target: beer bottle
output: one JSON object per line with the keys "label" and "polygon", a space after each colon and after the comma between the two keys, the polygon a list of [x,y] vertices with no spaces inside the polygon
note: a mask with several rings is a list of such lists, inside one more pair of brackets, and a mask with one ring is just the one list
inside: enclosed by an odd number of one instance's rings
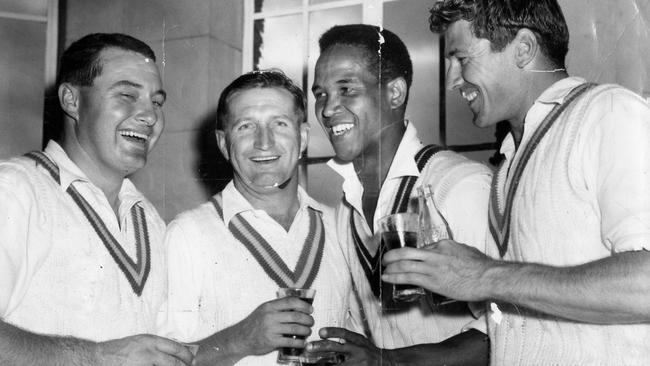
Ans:
{"label": "beer bottle", "polygon": [[[419,215],[418,220],[419,230],[418,247],[434,244],[443,239],[453,239],[448,224],[437,208],[434,198],[434,194],[431,185],[426,184],[417,188],[418,198],[418,205]],[[455,301],[441,295],[433,293],[429,293],[429,299],[433,305],[438,306]]]}

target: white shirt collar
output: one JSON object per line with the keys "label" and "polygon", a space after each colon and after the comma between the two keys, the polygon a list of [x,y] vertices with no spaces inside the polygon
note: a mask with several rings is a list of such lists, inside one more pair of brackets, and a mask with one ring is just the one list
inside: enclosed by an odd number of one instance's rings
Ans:
{"label": "white shirt collar", "polygon": [[[256,210],[236,188],[233,181],[231,180],[222,191],[223,213],[223,219],[225,224],[228,225],[231,219],[237,214],[249,211],[255,215],[260,214],[266,214],[266,212],[262,210]],[[299,211],[305,210],[310,207],[320,212],[324,212],[324,206],[310,197],[299,184],[297,191],[299,206]]]}
{"label": "white shirt collar", "polygon": [[[99,191],[102,191],[92,183],[81,169],[72,161],[64,150],[57,142],[50,140],[47,145],[44,151],[59,168],[60,184],[62,190],[66,191],[72,182],[80,181],[91,185]],[[128,178],[124,178],[123,182],[118,195],[118,199],[120,203],[120,207],[125,206],[129,208],[136,203],[142,201],[142,195]]]}
{"label": "white shirt collar", "polygon": [[[405,176],[415,176],[419,178],[420,174],[415,161],[415,156],[420,149],[424,146],[418,137],[416,127],[406,119],[405,121],[406,129],[394,156],[386,178],[387,181]],[[341,163],[334,159],[330,159],[327,164],[331,168],[344,179],[342,187],[345,199],[361,213],[361,198],[363,194],[363,187],[356,173],[352,162]],[[399,164],[394,164],[394,162],[399,162]]]}

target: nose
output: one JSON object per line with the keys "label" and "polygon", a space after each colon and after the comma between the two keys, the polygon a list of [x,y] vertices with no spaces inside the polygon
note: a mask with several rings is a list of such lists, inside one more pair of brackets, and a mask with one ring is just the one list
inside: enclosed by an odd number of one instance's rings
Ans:
{"label": "nose", "polygon": [[137,113],[136,118],[139,121],[149,126],[153,126],[158,120],[158,116],[154,107],[152,103],[142,103],[141,110]]}
{"label": "nose", "polygon": [[332,96],[327,96],[325,101],[323,103],[323,108],[321,113],[324,117],[329,118],[333,116],[338,112],[340,111],[340,106],[341,108],[339,97],[336,95],[330,95]]}
{"label": "nose", "polygon": [[263,126],[259,126],[255,132],[255,137],[254,148],[261,150],[266,150],[274,146],[274,135],[272,130],[268,127]]}
{"label": "nose", "polygon": [[456,62],[452,62],[447,71],[446,78],[446,86],[447,90],[451,91],[455,89],[460,87],[464,82],[462,75],[461,67]]}

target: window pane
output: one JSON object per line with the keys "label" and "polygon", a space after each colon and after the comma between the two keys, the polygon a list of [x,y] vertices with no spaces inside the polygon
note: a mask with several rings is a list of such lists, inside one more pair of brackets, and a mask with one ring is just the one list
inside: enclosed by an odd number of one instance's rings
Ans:
{"label": "window pane", "polygon": [[302,5],[302,0],[255,0],[255,13],[271,11],[282,10],[290,8],[301,7]]}
{"label": "window pane", "polygon": [[268,18],[255,21],[254,28],[254,63],[253,67],[257,70],[261,69],[278,68],[282,70],[298,84],[302,84],[303,56],[303,42],[304,36],[301,28],[302,24],[301,15],[294,15]]}
{"label": "window pane", "polygon": [[[319,55],[318,40],[323,33],[334,25],[343,24],[360,23],[362,20],[362,7],[360,5],[310,12],[309,17],[309,38],[308,79],[308,84],[305,89],[310,90],[313,83],[314,67]],[[308,96],[308,120],[311,125],[308,155],[311,157],[332,156],[334,153],[326,134],[315,117],[313,97],[309,91]]]}

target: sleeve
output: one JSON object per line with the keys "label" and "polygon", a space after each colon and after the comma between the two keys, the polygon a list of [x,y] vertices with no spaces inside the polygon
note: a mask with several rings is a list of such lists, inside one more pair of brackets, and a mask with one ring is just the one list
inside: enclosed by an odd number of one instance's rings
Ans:
{"label": "sleeve", "polygon": [[[650,250],[650,106],[639,97],[628,91],[618,88],[611,91],[603,93],[594,99],[586,116],[583,141],[578,143],[582,152],[580,156],[586,189],[595,192],[601,219],[601,235],[605,244],[613,252],[640,250]],[[577,165],[579,161],[574,160]]]}
{"label": "sleeve", "polygon": [[[31,273],[36,269],[36,265],[42,261],[38,258],[29,258],[30,253],[28,244],[30,239],[30,230],[29,226],[31,221],[39,222],[39,216],[34,208],[33,203],[35,199],[28,188],[27,183],[7,178],[7,174],[0,169],[0,299],[0,319],[5,319],[25,294]],[[44,250],[39,252],[46,252],[46,243],[41,243]],[[31,217],[36,214],[36,218]],[[37,252],[31,254],[35,256]]]}
{"label": "sleeve", "polygon": [[443,201],[439,203],[440,211],[449,224],[454,240],[474,247],[486,254],[486,239],[489,235],[488,220],[488,208],[490,191],[491,173],[489,169],[476,162],[469,165],[454,167],[444,180],[452,180],[449,184],[442,184],[440,188],[447,191],[442,195]]}
{"label": "sleeve", "polygon": [[193,248],[189,239],[192,237],[183,226],[176,221],[172,221],[169,225],[165,237],[165,246],[167,250],[168,290],[168,297],[160,312],[159,321],[159,335],[185,342],[192,342],[200,338],[197,334],[201,320],[200,315],[201,283],[202,283],[201,272],[197,261],[193,260]]}

